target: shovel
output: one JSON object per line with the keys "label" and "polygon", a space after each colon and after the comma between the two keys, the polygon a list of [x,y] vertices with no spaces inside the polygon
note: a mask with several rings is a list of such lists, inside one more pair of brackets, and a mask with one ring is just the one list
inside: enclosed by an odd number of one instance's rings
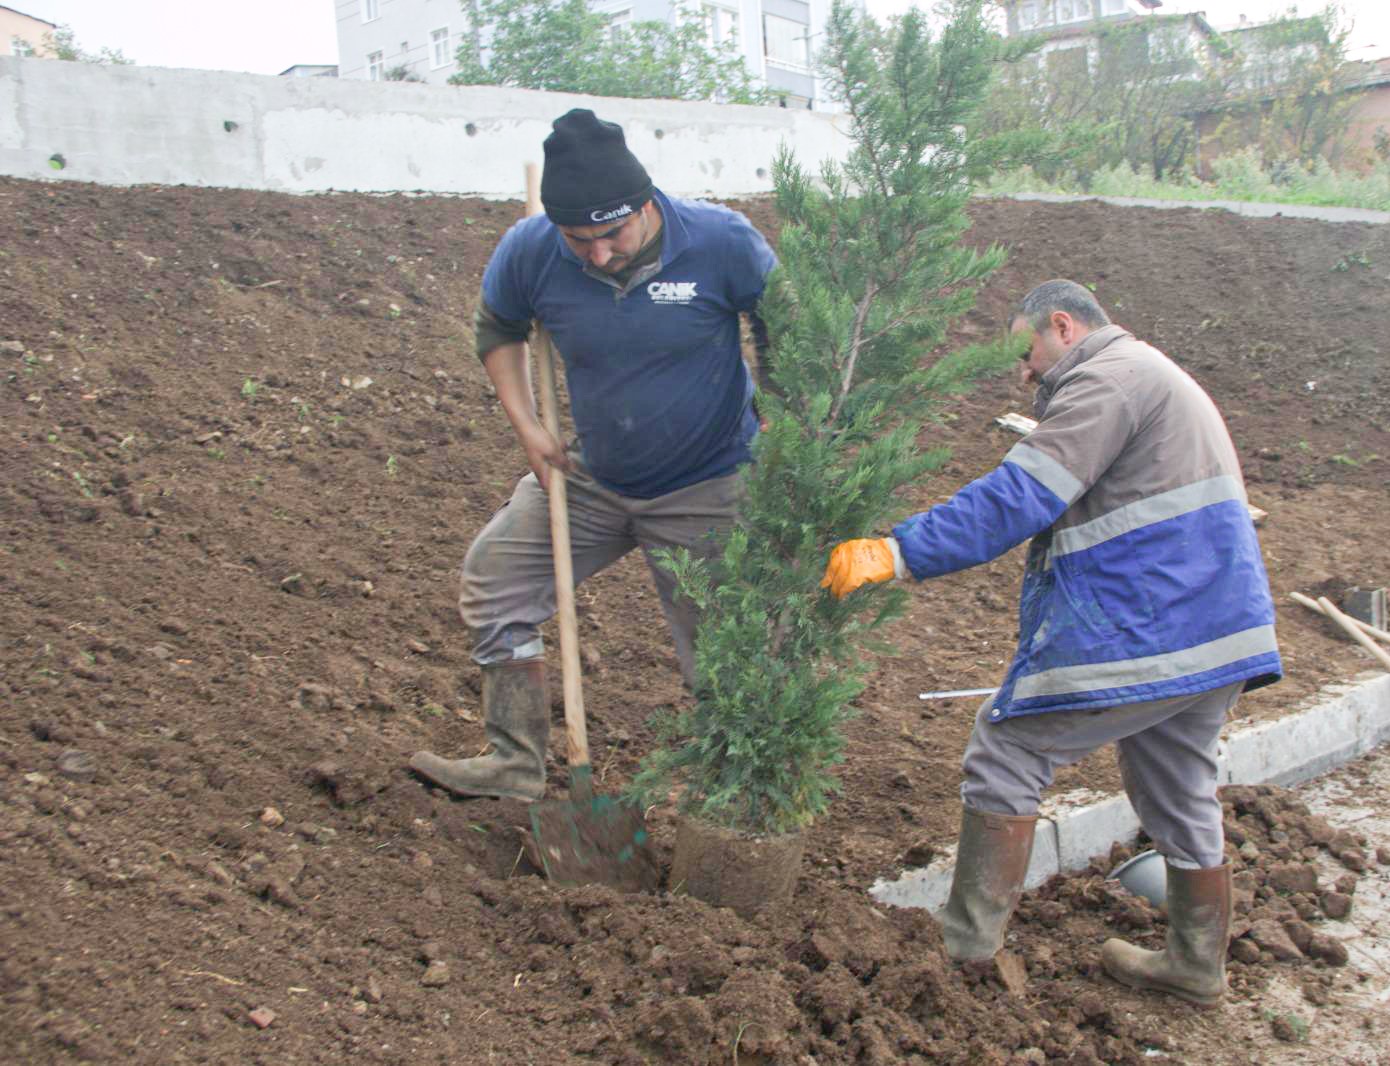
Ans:
{"label": "shovel", "polygon": [[[531,805],[531,818],[536,857],[548,878],[560,885],[599,883],[624,891],[652,890],[658,877],[642,812],[630,804],[594,792],[583,701],[567,505],[567,486],[561,470],[552,470],[548,482],[550,526],[555,575],[570,786],[568,800],[550,800]],[[555,440],[561,441],[553,351],[547,332],[538,327],[534,339],[544,426]],[[527,168],[528,215],[540,211],[534,163]]]}

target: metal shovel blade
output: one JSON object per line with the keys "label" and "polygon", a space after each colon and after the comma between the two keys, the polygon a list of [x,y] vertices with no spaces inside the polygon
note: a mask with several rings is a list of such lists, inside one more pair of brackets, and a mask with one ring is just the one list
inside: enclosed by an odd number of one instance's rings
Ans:
{"label": "metal shovel blade", "polygon": [[603,884],[625,892],[654,891],[660,878],[650,846],[649,837],[640,809],[612,797],[593,794],[591,766],[584,764],[572,769],[569,800],[546,800],[530,807],[536,854],[548,879],[560,885]]}

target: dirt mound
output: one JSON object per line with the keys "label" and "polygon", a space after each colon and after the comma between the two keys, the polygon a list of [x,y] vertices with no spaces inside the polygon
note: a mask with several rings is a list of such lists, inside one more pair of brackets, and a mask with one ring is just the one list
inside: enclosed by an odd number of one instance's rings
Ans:
{"label": "dirt mound", "polygon": [[[0,181],[0,440],[3,444],[0,780],[2,1041],[20,1061],[291,1062],[687,1061],[691,1062],[1130,1061],[1187,1039],[1192,1012],[1097,980],[1099,943],[1135,903],[1104,896],[1088,910],[1063,883],[1026,905],[1020,936],[1032,983],[1022,999],[948,970],[929,918],[870,906],[866,884],[951,839],[969,706],[917,700],[920,690],[993,684],[1011,650],[1018,558],[922,586],[850,729],[842,799],[814,830],[793,911],[750,924],[683,899],[554,891],[520,856],[521,807],[433,796],[399,769],[413,748],[470,753],[482,746],[476,677],[454,609],[454,567],[525,465],[471,348],[471,316],[483,263],[518,206],[433,197],[297,196],[195,189],[121,189]],[[994,329],[1013,296],[1048,275],[1089,280],[1118,318],[1186,363],[1225,407],[1267,523],[1262,534],[1277,597],[1289,680],[1242,703],[1241,713],[1275,715],[1369,661],[1324,621],[1281,602],[1289,589],[1336,594],[1390,572],[1383,522],[1390,437],[1384,228],[1071,205],[979,203],[971,239],[1010,244],[1013,256],[955,339]],[[659,609],[640,562],[626,561],[579,591],[595,771],[606,789],[622,785],[651,744],[650,714],[682,697]],[[980,385],[923,441],[953,446],[952,463],[903,506],[918,510],[991,467],[1015,439],[991,420],[1028,402],[1014,381]],[[1058,785],[1117,783],[1107,755],[1067,772]],[[1252,836],[1262,856],[1312,845]],[[669,812],[652,813],[658,848],[669,849]],[[770,229],[766,204],[748,211]]]}

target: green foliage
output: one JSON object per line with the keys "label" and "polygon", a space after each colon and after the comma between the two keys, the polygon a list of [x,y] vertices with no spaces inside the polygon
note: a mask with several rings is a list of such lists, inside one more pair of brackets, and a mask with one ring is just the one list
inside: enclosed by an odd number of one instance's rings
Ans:
{"label": "green foliage", "polygon": [[[701,20],[687,17],[673,26],[663,22],[637,22],[614,27],[608,15],[592,11],[585,0],[477,0],[468,10],[472,26],[469,42],[458,51],[459,72],[449,79],[453,84],[500,85],[602,96],[722,101],[732,103],[764,103],[771,95],[757,86],[732,42],[708,45]],[[486,58],[477,42],[489,41]]]}
{"label": "green foliage", "polygon": [[1006,58],[986,106],[991,127],[1034,140],[1033,168],[1044,180],[1087,184],[1092,175],[1125,165],[1156,180],[1169,180],[1194,166],[1198,141],[1198,116],[1213,116],[1203,134],[1231,152],[1246,145],[1260,145],[1267,165],[1279,157],[1307,161],[1333,152],[1347,125],[1349,98],[1343,91],[1352,72],[1345,61],[1346,32],[1335,8],[1302,19],[1292,12],[1258,29],[1202,40],[1192,35],[1186,16],[1159,16],[1093,25],[1091,46],[1027,51]]}
{"label": "green foliage", "polygon": [[994,175],[986,186],[986,191],[1003,195],[1040,192],[1141,197],[1177,200],[1227,200],[1351,207],[1390,211],[1390,163],[1381,162],[1362,175],[1335,170],[1324,158],[1307,163],[1285,160],[1265,165],[1257,148],[1248,148],[1212,161],[1212,179],[1200,182],[1188,171],[1181,171],[1159,181],[1146,172],[1136,173],[1126,161],[1094,172],[1083,182],[1072,176],[1050,181],[1029,167]]}
{"label": "green foliage", "polygon": [[902,508],[898,492],[944,462],[944,451],[919,447],[918,434],[951,393],[1013,361],[1017,345],[999,343],[940,355],[950,320],[971,308],[978,284],[1003,261],[1002,251],[974,251],[961,245],[972,181],[994,165],[989,142],[972,134],[998,42],[982,22],[982,0],[953,0],[950,23],[935,38],[917,10],[884,28],[837,2],[830,17],[824,64],[829,85],[845,102],[854,147],[844,166],[827,165],[813,178],[784,146],[773,165],[777,205],[784,224],[778,240],[779,262],[760,307],[772,343],[765,360],[770,385],[759,401],[767,426],[744,473],[745,500],[721,556],[708,562],[679,551],[665,558],[682,591],[704,611],[696,648],[697,694],[692,707],[657,723],[664,746],[648,757],[632,788],[642,800],[663,794],[673,773],[685,781],[681,808],[709,821],[757,834],[795,831],[824,811],[835,788],[834,765],[841,759],[841,726],[863,686],[866,650],[885,650],[877,630],[905,609],[904,589],[876,585],[838,601],[819,587],[829,549],[840,540],[879,533]]}
{"label": "green foliage", "polygon": [[78,44],[75,33],[70,25],[62,24],[44,36],[45,49],[52,57],[60,60],[107,65],[127,65],[134,62],[119,50],[102,47],[95,53],[87,51]]}

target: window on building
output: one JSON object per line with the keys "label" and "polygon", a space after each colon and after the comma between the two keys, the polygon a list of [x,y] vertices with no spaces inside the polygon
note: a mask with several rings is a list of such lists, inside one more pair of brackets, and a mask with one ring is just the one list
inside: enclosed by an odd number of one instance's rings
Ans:
{"label": "window on building", "polygon": [[31,57],[35,55],[35,49],[26,39],[16,36],[11,38],[11,54],[17,57]]}
{"label": "window on building", "polygon": [[1108,15],[1119,15],[1124,14],[1128,11],[1127,0],[1104,0],[1103,14]]}
{"label": "window on building", "polygon": [[610,13],[608,17],[608,28],[610,39],[615,39],[632,22],[632,9],[628,8]]}
{"label": "window on building", "polygon": [[1089,20],[1091,16],[1091,5],[1090,0],[1055,0],[1057,24]]}
{"label": "window on building", "polygon": [[1030,29],[1038,25],[1038,4],[1032,0],[1020,4],[1018,11],[1018,26],[1020,30]]}
{"label": "window on building", "polygon": [[362,0],[362,20],[364,23],[373,21],[380,17],[380,0]]}
{"label": "window on building", "polygon": [[702,5],[701,16],[706,42],[713,47],[725,44],[737,45],[739,37],[738,28],[738,10],[719,4],[706,2]]}
{"label": "window on building", "polygon": [[368,80],[377,81],[383,80],[385,71],[384,64],[384,56],[382,51],[375,51],[366,56]]}
{"label": "window on building", "polygon": [[442,27],[431,31],[430,35],[431,63],[433,68],[440,68],[449,65],[451,59],[449,45],[449,31],[447,27]]}
{"label": "window on building", "polygon": [[803,23],[765,13],[763,19],[764,54],[768,60],[782,66],[808,70],[810,64],[809,27]]}

